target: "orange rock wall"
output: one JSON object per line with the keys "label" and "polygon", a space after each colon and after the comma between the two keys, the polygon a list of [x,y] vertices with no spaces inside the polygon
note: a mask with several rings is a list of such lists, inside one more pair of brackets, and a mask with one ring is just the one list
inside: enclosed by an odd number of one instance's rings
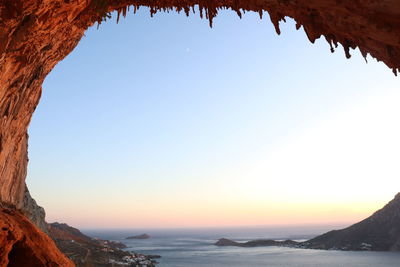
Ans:
{"label": "orange rock wall", "polygon": [[[21,209],[25,190],[25,180],[28,160],[27,151],[27,129],[32,115],[40,98],[43,80],[56,64],[71,52],[82,37],[86,29],[104,18],[108,12],[118,10],[118,17],[134,10],[140,6],[149,6],[152,14],[161,11],[175,10],[190,13],[194,11],[210,20],[210,24],[220,9],[231,9],[240,16],[247,11],[255,11],[262,15],[267,11],[279,34],[279,23],[287,16],[296,19],[298,28],[303,27],[311,42],[323,35],[331,45],[333,51],[338,43],[342,44],[347,57],[350,57],[350,49],[359,47],[363,55],[369,53],[377,59],[382,61],[396,73],[400,70],[400,0],[394,0],[187,0],[0,0],[0,204],[4,206]],[[7,239],[0,239],[0,248],[7,244]],[[135,4],[129,11],[127,7],[131,4]]]}
{"label": "orange rock wall", "polygon": [[6,209],[0,209],[0,267],[68,267],[74,266],[74,264],[64,255],[59,251],[52,239],[42,232],[35,226],[24,216],[19,212]]}

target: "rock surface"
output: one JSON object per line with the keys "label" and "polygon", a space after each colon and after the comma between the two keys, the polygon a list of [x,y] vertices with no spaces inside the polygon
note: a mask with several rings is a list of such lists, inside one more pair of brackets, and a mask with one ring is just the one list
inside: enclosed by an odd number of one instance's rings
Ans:
{"label": "rock surface", "polygon": [[[117,11],[119,16],[125,16],[129,6],[134,4],[132,9],[136,10],[139,6],[147,6],[151,8],[151,16],[158,11],[178,10],[188,13],[197,5],[200,15],[209,19],[211,24],[219,9],[225,8],[234,10],[240,16],[246,11],[253,11],[262,14],[267,11],[279,34],[279,23],[287,16],[296,19],[298,28],[303,27],[311,42],[322,36],[332,45],[332,52],[338,43],[343,45],[347,57],[350,57],[349,49],[359,47],[363,55],[369,54],[383,62],[396,73],[400,68],[400,1],[396,0],[362,0],[349,1],[327,0],[122,0],[1,0],[0,5],[0,204],[4,207],[22,210],[24,205],[25,183],[28,161],[27,150],[28,138],[27,129],[33,113],[40,99],[42,82],[53,67],[73,50],[88,27],[107,18],[109,12]],[[7,243],[0,246],[8,247]],[[0,259],[4,262],[8,259]]]}
{"label": "rock surface", "polygon": [[60,252],[53,241],[33,224],[20,212],[2,208],[4,209],[0,209],[0,267],[20,267],[24,266],[35,267],[60,267],[58,266],[67,267],[74,266],[74,264],[64,255]]}
{"label": "rock surface", "polygon": [[48,233],[48,226],[45,220],[45,211],[43,207],[39,206],[36,202],[31,196],[27,187],[25,187],[25,191],[22,209],[21,210],[24,215],[41,230],[46,233]]}
{"label": "rock surface", "polygon": [[400,251],[400,192],[393,200],[380,210],[376,212],[371,216],[364,220],[345,229],[332,231],[305,242],[308,248],[327,249],[352,250],[394,251]]}

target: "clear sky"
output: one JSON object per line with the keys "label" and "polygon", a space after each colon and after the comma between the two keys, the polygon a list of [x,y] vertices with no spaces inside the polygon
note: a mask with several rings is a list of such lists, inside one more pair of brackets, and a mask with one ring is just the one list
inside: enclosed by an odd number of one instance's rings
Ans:
{"label": "clear sky", "polygon": [[342,49],[331,55],[327,42],[321,40],[311,45],[302,29],[297,32],[292,21],[282,25],[282,36],[277,36],[267,16],[262,21],[257,14],[247,13],[241,21],[234,12],[224,11],[216,18],[212,29],[196,14],[188,18],[183,14],[161,13],[152,18],[144,7],[135,15],[131,13],[117,24],[115,17],[98,28],[91,28],[75,50],[55,68],[45,81],[41,103],[34,115],[30,129],[30,162],[27,182],[33,196],[47,210],[47,220],[65,222],[77,227],[175,227],[342,223],[354,222],[367,216],[390,200],[400,189],[400,82],[386,66],[370,58],[368,65],[356,50],[351,60],[346,59]]}

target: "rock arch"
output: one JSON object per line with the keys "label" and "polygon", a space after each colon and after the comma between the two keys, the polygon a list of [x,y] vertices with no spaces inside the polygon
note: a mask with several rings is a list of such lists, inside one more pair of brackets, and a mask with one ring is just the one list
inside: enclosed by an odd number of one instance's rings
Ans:
{"label": "rock arch", "polygon": [[[330,43],[333,52],[340,43],[344,47],[346,57],[350,58],[350,50],[358,47],[364,56],[368,54],[384,62],[396,75],[400,70],[400,2],[396,0],[356,0],[352,1],[338,0],[0,0],[0,205],[9,210],[22,209],[24,201],[26,172],[28,161],[27,151],[28,143],[27,129],[32,115],[40,99],[42,83],[52,68],[75,48],[87,28],[108,18],[111,11],[118,11],[118,18],[143,6],[150,7],[151,15],[159,11],[170,11],[174,10],[188,14],[195,12],[210,20],[210,25],[220,9],[231,9],[240,16],[247,11],[259,12],[260,16],[267,12],[279,35],[279,22],[284,21],[286,16],[295,18],[298,30],[302,25],[311,43],[322,36]],[[17,251],[28,251],[21,249]]]}

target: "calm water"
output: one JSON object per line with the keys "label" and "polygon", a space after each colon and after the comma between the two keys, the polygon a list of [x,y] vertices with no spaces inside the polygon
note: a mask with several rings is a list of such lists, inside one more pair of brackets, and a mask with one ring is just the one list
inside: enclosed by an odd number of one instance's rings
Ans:
{"label": "calm water", "polygon": [[[138,230],[89,230],[83,231],[88,235],[122,242],[128,246],[128,250],[148,254],[154,254],[163,256],[159,260],[159,267],[170,267],[225,266],[235,267],[244,266],[295,267],[345,267],[349,266],[360,267],[400,267],[400,253],[382,252],[352,252],[330,251],[311,250],[271,247],[246,248],[228,247],[217,247],[212,244],[222,237],[225,237],[240,241],[261,238],[284,239],[290,238],[300,240],[309,238],[332,229],[327,227],[304,227],[292,228],[256,228],[248,229],[244,228],[228,229],[196,229],[174,230],[148,230],[144,229]],[[145,240],[125,240],[126,236],[148,233],[152,238]]]}

